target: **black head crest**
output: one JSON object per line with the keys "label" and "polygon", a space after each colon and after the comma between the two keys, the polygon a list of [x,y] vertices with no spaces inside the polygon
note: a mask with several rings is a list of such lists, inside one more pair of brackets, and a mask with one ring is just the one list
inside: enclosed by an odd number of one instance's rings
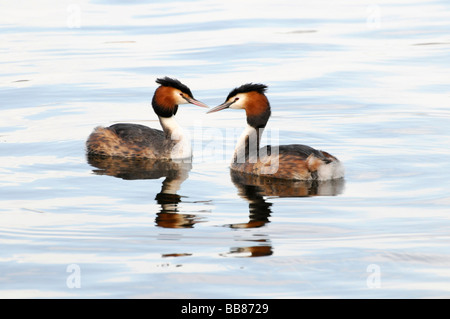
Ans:
{"label": "black head crest", "polygon": [[245,84],[232,90],[229,94],[226,99],[227,100],[232,97],[240,93],[246,93],[250,92],[255,91],[261,94],[264,94],[266,91],[268,87],[266,85],[262,84],[246,83],[248,84]]}
{"label": "black head crest", "polygon": [[190,95],[188,96],[193,97],[191,90],[185,85],[178,80],[176,79],[170,78],[166,76],[166,77],[157,79],[156,82],[157,83],[163,86],[172,87],[179,90],[184,93]]}

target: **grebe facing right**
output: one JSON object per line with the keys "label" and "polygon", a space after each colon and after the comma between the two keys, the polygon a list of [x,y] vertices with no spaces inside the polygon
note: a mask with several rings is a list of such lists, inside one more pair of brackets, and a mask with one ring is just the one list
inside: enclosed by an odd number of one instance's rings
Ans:
{"label": "grebe facing right", "polygon": [[158,116],[163,131],[150,128],[144,125],[124,123],[115,124],[108,127],[97,127],[91,134],[86,143],[87,151],[88,155],[113,156],[121,157],[162,159],[162,160],[191,158],[192,154],[191,145],[190,141],[176,121],[174,117],[177,112],[179,104],[192,104],[203,107],[209,107],[194,98],[189,88],[176,79],[166,77],[155,80],[160,85],[156,90],[152,100],[152,104],[154,111]]}
{"label": "grebe facing right", "polygon": [[299,144],[275,146],[267,146],[260,148],[260,141],[262,133],[271,115],[271,110],[269,102],[265,94],[267,85],[249,83],[233,89],[227,97],[225,102],[206,113],[213,113],[227,108],[236,109],[245,109],[247,118],[247,126],[239,139],[235,149],[231,167],[232,171],[248,174],[290,180],[329,180],[344,177],[344,168],[340,161],[335,157],[324,151],[317,150],[308,146]]}

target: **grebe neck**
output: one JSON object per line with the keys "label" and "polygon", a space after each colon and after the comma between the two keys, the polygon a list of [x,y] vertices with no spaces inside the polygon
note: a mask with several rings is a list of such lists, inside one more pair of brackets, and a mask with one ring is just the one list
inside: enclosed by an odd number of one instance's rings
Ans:
{"label": "grebe neck", "polygon": [[179,125],[174,116],[166,117],[158,116],[159,120],[165,134],[166,138],[171,138],[173,134],[178,132],[183,130],[182,129],[180,125]]}
{"label": "grebe neck", "polygon": [[233,159],[235,163],[246,163],[244,162],[256,163],[258,159],[259,155],[261,137],[271,114],[271,110],[270,105],[265,95],[254,92],[252,99],[248,103],[246,109],[247,121],[247,125],[244,131],[241,135],[236,146]]}
{"label": "grebe neck", "polygon": [[262,136],[265,127],[256,128],[248,124],[238,140],[235,149],[233,159],[235,163],[256,162],[259,153],[261,136]]}
{"label": "grebe neck", "polygon": [[173,141],[175,144],[171,150],[171,159],[177,159],[190,158],[192,155],[191,142],[189,137],[183,129],[178,123],[173,116],[169,117],[165,117],[159,116],[159,120],[165,134],[166,139]]}

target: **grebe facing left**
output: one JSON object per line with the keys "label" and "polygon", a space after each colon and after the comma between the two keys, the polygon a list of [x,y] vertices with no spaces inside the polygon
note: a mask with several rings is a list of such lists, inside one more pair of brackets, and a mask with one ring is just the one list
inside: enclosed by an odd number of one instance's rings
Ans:
{"label": "grebe facing left", "polygon": [[298,144],[275,146],[265,146],[261,148],[259,144],[262,133],[271,115],[271,110],[269,102],[265,94],[267,85],[248,83],[232,90],[227,97],[225,102],[206,113],[216,112],[227,108],[236,109],[245,109],[247,118],[247,126],[239,139],[234,152],[233,160],[231,164],[231,170],[235,172],[289,180],[324,180],[337,179],[344,176],[344,168],[340,161],[335,157],[324,151],[317,150],[307,146]]}
{"label": "grebe facing left", "polygon": [[158,117],[163,130],[153,129],[143,125],[124,123],[115,124],[108,127],[96,127],[88,138],[86,145],[88,155],[152,158],[159,159],[182,159],[192,157],[191,143],[188,137],[184,134],[182,129],[175,120],[174,117],[177,112],[179,104],[192,104],[203,107],[209,107],[194,98],[192,93],[188,87],[175,79],[166,77],[157,79],[156,83],[161,84],[155,91],[152,101],[153,108]]}

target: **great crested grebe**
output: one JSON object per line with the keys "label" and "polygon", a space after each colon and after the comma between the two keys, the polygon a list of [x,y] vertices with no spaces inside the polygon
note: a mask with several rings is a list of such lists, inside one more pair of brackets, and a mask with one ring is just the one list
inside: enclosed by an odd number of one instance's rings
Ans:
{"label": "great crested grebe", "polygon": [[148,158],[164,159],[183,159],[192,157],[191,144],[189,138],[184,134],[182,129],[176,121],[174,117],[177,112],[179,104],[192,104],[203,107],[209,107],[194,98],[190,89],[179,81],[168,77],[156,79],[156,81],[160,86],[155,91],[152,101],[152,106],[160,121],[163,131],[150,128],[146,126],[137,124],[121,123],[115,124],[108,127],[96,127],[88,138],[86,145],[88,155]]}
{"label": "great crested grebe", "polygon": [[269,146],[259,147],[261,136],[271,114],[270,104],[265,94],[267,86],[263,84],[248,83],[234,89],[229,94],[224,103],[206,112],[213,113],[227,108],[236,109],[245,109],[247,118],[247,126],[239,139],[235,149],[231,167],[232,171],[254,175],[290,180],[327,180],[340,178],[344,176],[344,168],[340,161],[335,157],[324,151],[317,150],[308,146],[296,144],[291,145]]}

